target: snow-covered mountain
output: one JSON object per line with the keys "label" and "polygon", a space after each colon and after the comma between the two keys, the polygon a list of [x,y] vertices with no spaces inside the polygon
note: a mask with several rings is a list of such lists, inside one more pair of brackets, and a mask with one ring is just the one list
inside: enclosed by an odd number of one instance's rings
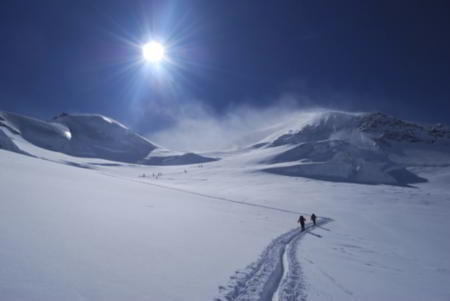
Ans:
{"label": "snow-covered mountain", "polygon": [[[49,123],[9,113],[0,113],[0,300],[92,301],[153,300],[307,300],[311,301],[384,300],[450,300],[448,281],[450,277],[450,240],[442,238],[449,237],[450,213],[448,132],[445,126],[426,126],[411,124],[378,114],[354,114],[337,112],[299,114],[261,130],[270,135],[256,146],[216,154],[221,160],[183,166],[161,166],[192,155],[175,153],[162,148],[137,135],[111,119],[96,115],[61,115]],[[398,185],[406,173],[415,180],[428,179],[413,185]],[[300,214],[307,218],[306,231],[300,231],[297,223]],[[310,216],[313,212],[319,217],[317,226],[310,225]],[[112,160],[141,161],[147,164],[130,164]],[[388,183],[397,185],[365,185],[360,183]]]}
{"label": "snow-covered mountain", "polygon": [[430,144],[439,143],[450,145],[450,128],[442,124],[432,125],[425,125],[404,121],[388,115],[379,112],[375,113],[355,113],[330,111],[316,114],[303,126],[299,129],[282,134],[272,142],[272,146],[305,142],[336,138],[337,139],[342,138],[347,139],[356,137],[349,137],[349,134],[365,135],[361,138],[369,138],[374,141],[381,142],[395,142],[426,143]]}
{"label": "snow-covered mountain", "polygon": [[[414,173],[414,166],[450,166],[450,129],[442,124],[434,125],[424,125],[408,122],[380,113],[354,113],[331,111],[324,112],[305,112],[294,115],[277,125],[271,125],[263,131],[269,134],[265,139],[244,151],[260,163],[260,170],[282,175],[311,178],[331,181],[376,184],[407,185],[427,181]],[[156,145],[115,120],[101,115],[61,114],[48,121],[43,121],[7,112],[0,112],[0,148],[16,152],[42,157],[32,146],[76,157],[93,158],[122,162],[150,165],[177,165],[210,162],[218,159],[203,156],[193,153],[178,153]],[[227,153],[216,153],[226,158]]]}
{"label": "snow-covered mountain", "polygon": [[426,181],[412,172],[407,168],[415,166],[444,166],[450,164],[450,129],[443,125],[423,125],[403,121],[381,113],[373,113],[359,114],[343,112],[324,112],[319,114],[301,115],[302,121],[297,129],[289,126],[296,123],[290,121],[284,128],[257,144],[258,148],[273,149],[279,149],[279,151],[272,151],[269,156],[263,159],[262,163],[267,164],[266,171],[287,175],[308,177],[336,181],[378,184],[387,184],[404,185]]}
{"label": "snow-covered mountain", "polygon": [[216,160],[191,153],[177,153],[166,150],[154,144],[145,138],[135,133],[122,124],[110,118],[101,115],[77,114],[60,114],[48,122],[16,114],[5,112],[0,112],[0,148],[31,155],[36,155],[17,146],[23,140],[37,147],[78,157],[97,158],[121,162],[157,165],[174,165],[200,163]]}

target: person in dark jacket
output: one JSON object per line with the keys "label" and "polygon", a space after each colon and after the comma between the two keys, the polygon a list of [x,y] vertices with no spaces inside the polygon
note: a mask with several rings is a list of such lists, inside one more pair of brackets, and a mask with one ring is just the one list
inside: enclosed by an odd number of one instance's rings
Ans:
{"label": "person in dark jacket", "polygon": [[316,224],[316,218],[317,218],[315,214],[313,213],[311,216],[311,221],[312,221],[315,226]]}
{"label": "person in dark jacket", "polygon": [[298,220],[298,223],[300,223],[301,227],[302,230],[300,231],[304,231],[305,229],[305,218],[301,215]]}

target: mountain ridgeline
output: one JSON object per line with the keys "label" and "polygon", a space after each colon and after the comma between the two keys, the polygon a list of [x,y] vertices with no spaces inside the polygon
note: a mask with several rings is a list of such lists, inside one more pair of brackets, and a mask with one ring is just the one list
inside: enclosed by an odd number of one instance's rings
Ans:
{"label": "mountain ridgeline", "polygon": [[[0,148],[22,153],[28,153],[18,147],[17,142],[23,140],[41,148],[77,157],[96,158],[129,163],[157,165],[175,165],[201,163],[217,160],[190,153],[177,153],[164,150],[143,137],[135,133],[125,126],[115,120],[101,115],[61,114],[55,117],[50,121],[43,121],[7,112],[0,112]],[[164,155],[153,155],[157,153],[164,153]]]}
{"label": "mountain ridgeline", "polygon": [[[370,184],[408,185],[427,181],[415,173],[416,169],[450,166],[450,127],[441,124],[433,125],[423,125],[405,121],[380,113],[354,113],[330,111],[326,112],[302,112],[290,116],[274,127],[263,130],[271,135],[251,147],[243,149],[248,166],[256,170],[294,177],[304,177],[327,181]],[[207,157],[193,153],[180,153],[168,150],[153,143],[115,120],[101,115],[73,114],[60,114],[48,122],[7,112],[0,112],[0,149],[38,157],[36,150],[43,149],[76,157],[104,159],[119,162],[149,165],[178,165],[213,162],[221,158]],[[225,152],[226,156],[235,156]]]}
{"label": "mountain ridgeline", "polygon": [[291,129],[286,133],[279,133],[274,139],[258,144],[263,148],[281,148],[278,152],[263,161],[267,166],[264,170],[274,173],[292,176],[300,176],[332,181],[378,184],[406,185],[426,181],[413,173],[412,168],[431,166],[437,167],[450,165],[450,129],[442,124],[434,125],[424,125],[403,121],[381,113],[359,114],[340,112],[327,112],[316,115],[299,129]]}

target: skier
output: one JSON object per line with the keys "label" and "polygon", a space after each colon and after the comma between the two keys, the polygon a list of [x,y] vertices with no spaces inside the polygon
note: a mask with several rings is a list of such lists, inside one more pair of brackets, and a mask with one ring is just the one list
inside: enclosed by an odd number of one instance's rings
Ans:
{"label": "skier", "polygon": [[305,229],[305,218],[301,215],[298,220],[298,223],[300,223],[301,227],[302,230],[300,231],[304,231]]}
{"label": "skier", "polygon": [[313,213],[311,216],[311,220],[315,226],[316,224],[316,215]]}

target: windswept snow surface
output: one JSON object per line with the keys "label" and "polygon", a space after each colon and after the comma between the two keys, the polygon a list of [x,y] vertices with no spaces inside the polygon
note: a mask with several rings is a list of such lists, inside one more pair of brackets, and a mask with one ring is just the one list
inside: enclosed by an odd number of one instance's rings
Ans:
{"label": "windswept snow surface", "polygon": [[[219,161],[180,166],[149,166],[92,158],[75,157],[39,147],[13,132],[19,129],[3,126],[0,144],[8,141],[30,155],[0,149],[0,300],[10,301],[23,300],[244,300],[439,300],[450,300],[448,281],[450,277],[450,192],[450,167],[445,164],[422,164],[408,165],[407,170],[428,181],[403,186],[345,183],[261,172],[266,160],[290,149],[291,145],[247,149],[228,153],[212,153],[209,157],[222,157]],[[308,218],[313,211],[318,215],[320,224],[300,233],[296,222],[300,213]],[[422,159],[430,151],[422,145],[412,152]],[[440,163],[445,162],[447,152],[440,150]],[[404,159],[406,153],[397,153]]]}

